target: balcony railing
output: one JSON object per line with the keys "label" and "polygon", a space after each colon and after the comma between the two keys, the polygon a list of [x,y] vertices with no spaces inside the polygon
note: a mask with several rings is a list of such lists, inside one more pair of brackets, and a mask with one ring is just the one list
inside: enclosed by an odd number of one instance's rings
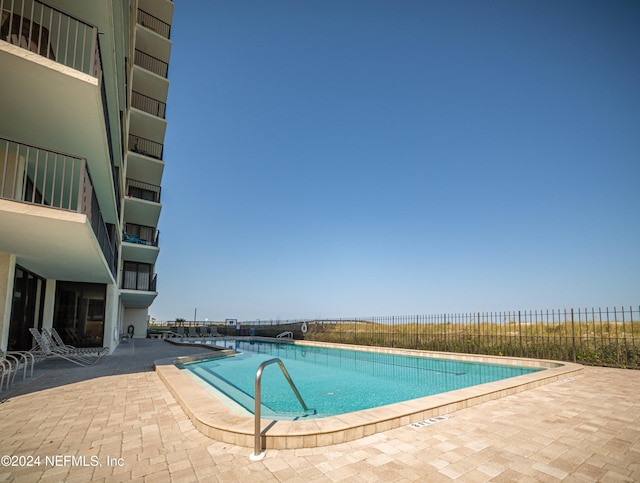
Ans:
{"label": "balcony railing", "polygon": [[164,119],[165,117],[166,104],[165,103],[135,91],[132,91],[132,97],[131,102],[132,106],[138,109],[158,117]]}
{"label": "balcony railing", "polygon": [[64,65],[98,78],[102,77],[98,51],[98,31],[96,27],[41,2],[37,0],[0,0],[1,23],[0,30],[0,39],[33,52]]}
{"label": "balcony railing", "polygon": [[101,56],[97,28],[60,10],[36,0],[0,0],[1,23],[0,28],[0,39],[101,80],[100,86],[107,141],[112,166],[113,164],[112,142],[105,85],[102,79]]}
{"label": "balcony railing", "polygon": [[165,62],[157,58],[136,49],[135,51],[134,64],[139,66],[162,77],[166,78],[168,73],[168,63]]}
{"label": "balcony railing", "polygon": [[127,178],[127,184],[126,188],[127,192],[127,196],[144,200],[158,203],[160,202],[161,188],[160,186],[155,185]]}
{"label": "balcony railing", "polygon": [[[151,270],[151,266],[140,264],[134,264],[130,262],[125,262],[125,266],[123,274],[122,285],[121,289],[132,290],[136,290],[152,292],[156,292],[157,282],[157,274],[153,274]],[[135,269],[135,265],[139,265],[139,269]],[[133,269],[126,267],[131,265]]]}
{"label": "balcony railing", "polygon": [[85,159],[10,140],[5,138],[0,138],[0,198],[85,214],[89,220],[110,269],[115,276],[115,255],[109,232],[101,214],[94,188]]}
{"label": "balcony railing", "polygon": [[129,134],[129,150],[155,159],[162,160],[163,154],[163,145],[159,143],[137,136],[133,134]]}
{"label": "balcony railing", "polygon": [[170,39],[170,34],[171,26],[165,22],[150,14],[144,10],[138,9],[137,19],[137,23],[157,33],[165,38]]}
{"label": "balcony railing", "polygon": [[130,223],[125,223],[123,235],[123,242],[133,243],[150,246],[158,247],[159,243],[159,232],[156,228]]}

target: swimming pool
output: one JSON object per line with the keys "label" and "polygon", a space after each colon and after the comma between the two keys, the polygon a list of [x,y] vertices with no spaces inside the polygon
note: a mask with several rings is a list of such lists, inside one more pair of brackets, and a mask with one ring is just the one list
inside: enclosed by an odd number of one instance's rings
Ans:
{"label": "swimming pool", "polygon": [[268,341],[242,340],[214,341],[214,345],[236,351],[234,356],[190,363],[180,367],[197,376],[249,412],[254,412],[254,391],[256,370],[260,364],[275,357],[282,360],[310,411],[304,411],[281,371],[276,366],[265,368],[262,378],[261,411],[264,418],[285,420],[321,418],[359,411],[424,397],[543,370],[542,368],[499,365],[422,357],[397,353],[385,353],[327,347],[313,347]]}
{"label": "swimming pool", "polygon": [[[502,398],[543,385],[568,379],[582,372],[582,366],[572,363],[533,359],[449,353],[349,345],[295,340],[294,345],[306,347],[308,351],[315,347],[324,347],[357,350],[364,352],[392,354],[413,355],[420,357],[545,369],[517,376],[438,394],[339,415],[313,419],[303,418],[296,420],[271,420],[265,417],[262,422],[262,432],[263,448],[285,449],[318,447],[347,442],[396,428],[404,427],[406,431],[430,430],[431,426],[420,423],[446,415],[454,415],[458,411],[475,405]],[[214,348],[212,341],[202,340],[203,353],[199,355],[164,359],[155,361],[155,371],[199,431],[212,439],[237,446],[254,447],[255,433],[254,416],[244,409],[243,415],[231,409],[228,404],[205,388],[205,383],[196,376],[191,377],[177,366],[191,362],[229,356],[233,351],[225,350],[208,350],[204,347]],[[246,341],[271,341],[275,340],[259,337],[242,337]],[[235,347],[235,339],[217,338],[215,345],[222,340]],[[183,344],[182,340],[166,341],[166,343]],[[270,367],[264,373],[274,369],[277,374],[279,369]]]}

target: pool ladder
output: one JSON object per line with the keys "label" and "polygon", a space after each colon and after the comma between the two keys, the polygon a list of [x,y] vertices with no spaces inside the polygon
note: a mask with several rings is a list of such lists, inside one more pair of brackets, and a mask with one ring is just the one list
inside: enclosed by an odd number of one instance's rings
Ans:
{"label": "pool ladder", "polygon": [[258,367],[255,380],[255,404],[254,408],[255,426],[254,452],[249,458],[254,461],[258,461],[264,458],[264,453],[261,447],[261,434],[260,419],[261,397],[261,379],[264,368],[269,365],[277,363],[305,412],[309,411],[309,410],[296,387],[281,359],[277,358],[273,358],[264,362]]}

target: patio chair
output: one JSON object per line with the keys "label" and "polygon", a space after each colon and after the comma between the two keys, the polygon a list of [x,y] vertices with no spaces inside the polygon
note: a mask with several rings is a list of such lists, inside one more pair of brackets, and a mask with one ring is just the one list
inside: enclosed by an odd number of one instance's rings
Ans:
{"label": "patio chair", "polygon": [[41,335],[45,342],[49,347],[52,351],[57,352],[61,354],[67,354],[71,356],[77,360],[85,365],[91,365],[91,360],[85,356],[82,350],[77,350],[72,346],[58,345],[47,330],[43,328]]}
{"label": "patio chair", "polygon": [[189,330],[188,337],[192,337],[197,338],[198,336],[198,334],[196,330],[196,327],[189,327]]}
{"label": "patio chair", "polygon": [[40,334],[36,328],[31,328],[29,329],[38,347],[46,357],[58,357],[81,366],[86,366],[95,364],[102,356],[96,358],[94,362],[88,359],[76,350],[68,349],[62,349],[55,345],[51,345],[49,340],[48,340]]}
{"label": "patio chair", "polygon": [[16,362],[15,373],[14,371],[12,382],[14,381],[18,369],[22,366],[23,372],[23,380],[25,380],[27,376],[27,371],[31,370],[30,371],[30,377],[34,376],[33,375],[33,371],[34,365],[36,361],[36,356],[29,351],[10,351],[6,352],[0,352],[0,357],[8,357]]}
{"label": "patio chair", "polygon": [[123,232],[123,242],[133,243],[137,243],[137,244],[141,243],[141,242],[138,236],[134,234],[130,234],[125,232]]}
{"label": "patio chair", "polygon": [[[10,356],[6,356],[3,352],[0,356],[0,368],[1,372],[0,383],[0,390],[2,390],[3,384],[8,389],[10,384],[12,384],[15,378],[15,374],[17,373],[18,369],[18,362],[17,358]],[[4,384],[6,379],[6,385]]]}
{"label": "patio chair", "polygon": [[210,333],[209,332],[209,328],[206,326],[202,326],[199,330],[201,338],[202,337],[209,337]]}
{"label": "patio chair", "polygon": [[61,337],[55,328],[49,329],[42,329],[45,336],[48,332],[52,338],[55,345],[63,349],[72,350],[84,354],[92,355],[94,354],[101,357],[108,352],[108,348],[104,347],[86,347],[78,348],[74,346],[66,344]]}
{"label": "patio chair", "polygon": [[[0,358],[0,390],[1,392],[4,385],[5,378],[9,379],[12,371],[12,366],[9,361],[1,357]],[[8,382],[7,385],[8,388]]]}
{"label": "patio chair", "polygon": [[78,331],[74,328],[65,328],[65,331],[68,339],[72,341],[73,343],[77,344],[78,340],[79,340],[77,332]]}
{"label": "patio chair", "polygon": [[182,338],[183,337],[185,336],[184,327],[176,327],[176,332],[178,336]]}

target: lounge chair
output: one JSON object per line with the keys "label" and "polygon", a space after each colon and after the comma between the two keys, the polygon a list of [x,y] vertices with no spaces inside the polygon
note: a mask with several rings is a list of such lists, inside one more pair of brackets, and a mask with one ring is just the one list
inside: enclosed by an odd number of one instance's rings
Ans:
{"label": "lounge chair", "polygon": [[[80,349],[71,348],[68,346],[61,347],[57,345],[49,333],[43,330],[43,335],[40,334],[37,329],[33,328],[29,329],[38,347],[46,357],[59,357],[78,365],[83,366],[93,365],[99,361],[105,353],[94,352],[93,353],[87,352]],[[97,355],[96,359],[85,357],[88,355]]]}
{"label": "lounge chair", "polygon": [[178,336],[182,338],[183,337],[185,336],[184,329],[184,327],[176,327],[176,332]]}
{"label": "lounge chair", "polygon": [[79,353],[90,355],[96,355],[101,357],[108,352],[108,348],[104,347],[86,347],[78,348],[74,346],[66,344],[62,339],[55,328],[49,329],[43,329],[43,333],[46,337],[47,331],[52,338],[55,345],[63,349],[71,350],[75,351]]}
{"label": "lounge chair", "polygon": [[196,327],[189,327],[189,330],[188,337],[192,337],[196,338],[199,337],[199,336],[196,330]]}
{"label": "lounge chair", "polygon": [[138,244],[142,243],[138,235],[126,233],[127,232],[123,232],[123,242],[133,243],[137,243]]}
{"label": "lounge chair", "polygon": [[199,330],[201,338],[202,337],[208,337],[210,336],[209,329],[207,326],[201,326]]}
{"label": "lounge chair", "polygon": [[77,344],[79,340],[77,332],[78,331],[74,328],[66,328],[65,331],[67,335],[68,340],[72,341],[72,343]]}
{"label": "lounge chair", "polygon": [[84,356],[95,356],[100,358],[106,354],[109,349],[105,347],[76,347],[65,343],[54,328],[48,329],[42,328],[42,334],[52,348],[56,348],[63,351],[68,351],[78,355],[79,357],[83,357],[92,364],[96,363],[92,359],[88,359]]}

